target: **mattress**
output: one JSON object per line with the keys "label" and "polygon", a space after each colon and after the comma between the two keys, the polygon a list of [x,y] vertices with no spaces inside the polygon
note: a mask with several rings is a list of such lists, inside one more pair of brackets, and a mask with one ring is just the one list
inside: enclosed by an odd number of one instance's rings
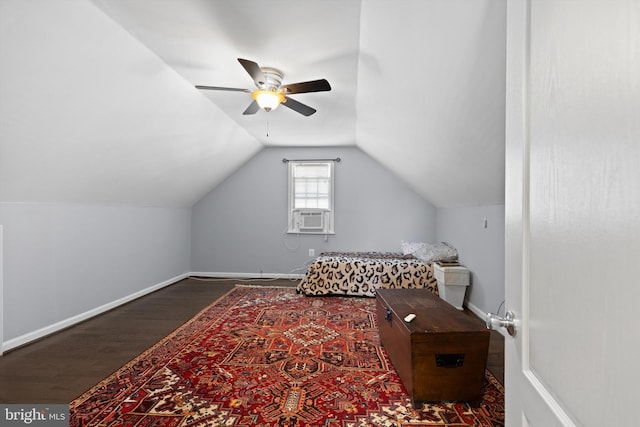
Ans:
{"label": "mattress", "polygon": [[382,252],[327,252],[320,254],[308,268],[306,274],[298,285],[297,290],[306,295],[345,295],[374,297],[377,288],[425,288],[438,296],[437,286],[433,271],[432,266],[418,259],[412,255],[404,255],[400,253]]}

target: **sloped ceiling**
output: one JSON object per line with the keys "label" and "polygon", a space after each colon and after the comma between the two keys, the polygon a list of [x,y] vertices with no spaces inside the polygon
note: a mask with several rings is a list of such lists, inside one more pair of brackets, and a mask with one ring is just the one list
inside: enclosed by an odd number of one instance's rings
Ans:
{"label": "sloped ceiling", "polygon": [[[356,145],[390,169],[431,202],[440,207],[504,203],[504,163],[505,0],[125,0],[0,0],[0,201],[35,201],[190,206],[265,146],[329,146]],[[198,91],[195,84],[250,88],[253,82],[238,62],[239,57],[283,70],[285,83],[327,78],[333,91],[291,96],[319,111],[308,118],[284,107],[250,116],[241,115],[252,99],[247,93]]]}

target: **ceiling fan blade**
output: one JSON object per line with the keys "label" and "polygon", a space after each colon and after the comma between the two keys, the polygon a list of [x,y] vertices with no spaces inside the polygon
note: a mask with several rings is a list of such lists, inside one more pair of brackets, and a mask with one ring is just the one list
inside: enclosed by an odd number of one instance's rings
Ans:
{"label": "ceiling fan blade", "polygon": [[285,96],[285,101],[281,104],[305,116],[309,116],[315,113],[317,110],[311,107]]}
{"label": "ceiling fan blade", "polygon": [[264,84],[265,80],[264,74],[260,66],[255,62],[247,59],[237,58],[240,63],[252,78],[257,86],[261,86]]}
{"label": "ceiling fan blade", "polygon": [[289,94],[304,93],[313,92],[330,91],[331,87],[329,83],[326,79],[320,79],[316,80],[296,83],[284,85],[282,87],[285,91],[285,93]]}
{"label": "ceiling fan blade", "polygon": [[257,102],[254,100],[247,108],[243,113],[243,115],[248,115],[255,114],[260,108]]}
{"label": "ceiling fan blade", "polygon": [[252,92],[248,89],[236,88],[222,87],[210,86],[196,85],[195,87],[198,89],[214,90],[223,91],[230,91],[245,92],[249,93]]}

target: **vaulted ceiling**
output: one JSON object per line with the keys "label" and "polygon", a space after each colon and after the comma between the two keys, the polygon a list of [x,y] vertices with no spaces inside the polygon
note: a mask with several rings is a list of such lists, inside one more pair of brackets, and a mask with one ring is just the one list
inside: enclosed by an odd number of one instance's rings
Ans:
{"label": "vaulted ceiling", "polygon": [[[190,206],[263,148],[273,146],[357,146],[393,172],[433,204],[441,207],[504,203],[505,0],[52,0],[44,1],[0,0],[0,201],[29,201]],[[290,96],[318,110],[307,118],[286,107],[249,116],[241,114],[252,100],[248,93],[197,90],[195,84],[252,89],[253,82],[236,58],[246,58],[283,71],[285,83],[327,78],[333,90]]]}

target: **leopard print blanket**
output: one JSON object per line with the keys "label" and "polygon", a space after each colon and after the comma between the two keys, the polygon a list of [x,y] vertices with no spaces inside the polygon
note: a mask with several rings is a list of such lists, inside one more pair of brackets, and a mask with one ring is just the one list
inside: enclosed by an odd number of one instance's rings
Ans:
{"label": "leopard print blanket", "polygon": [[374,297],[377,288],[425,288],[438,295],[437,285],[432,267],[410,255],[382,252],[327,252],[321,254],[309,267],[306,274],[298,285],[296,290],[306,295],[345,295]]}

